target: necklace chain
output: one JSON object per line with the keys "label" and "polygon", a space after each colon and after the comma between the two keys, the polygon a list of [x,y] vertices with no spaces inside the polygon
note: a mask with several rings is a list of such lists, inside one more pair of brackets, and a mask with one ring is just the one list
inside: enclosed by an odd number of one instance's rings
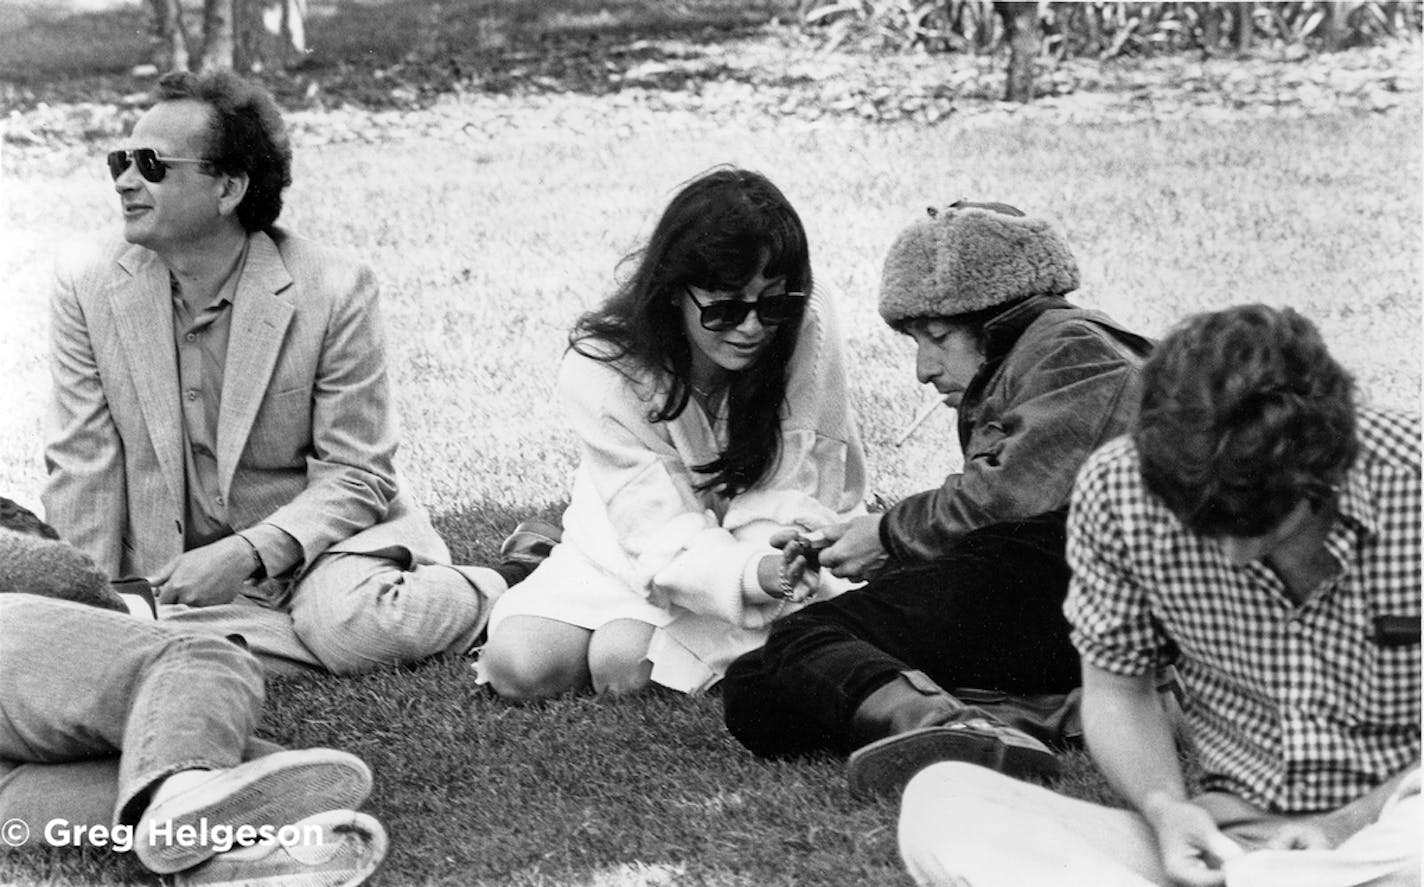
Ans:
{"label": "necklace chain", "polygon": [[725,389],[714,388],[711,392],[689,382],[689,385],[697,401],[705,413],[710,416],[715,413],[713,406]]}
{"label": "necklace chain", "polygon": [[693,393],[704,399],[709,400],[723,393],[726,387],[725,384],[715,384],[706,388],[699,387],[689,381],[688,383]]}

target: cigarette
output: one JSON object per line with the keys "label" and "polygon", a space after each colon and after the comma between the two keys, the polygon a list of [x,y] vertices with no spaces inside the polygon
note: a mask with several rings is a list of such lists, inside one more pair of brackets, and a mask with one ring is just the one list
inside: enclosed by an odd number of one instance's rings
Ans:
{"label": "cigarette", "polygon": [[935,411],[939,407],[943,405],[943,401],[938,399],[929,402],[924,405],[912,422],[899,436],[893,444],[897,448],[901,447],[913,434]]}

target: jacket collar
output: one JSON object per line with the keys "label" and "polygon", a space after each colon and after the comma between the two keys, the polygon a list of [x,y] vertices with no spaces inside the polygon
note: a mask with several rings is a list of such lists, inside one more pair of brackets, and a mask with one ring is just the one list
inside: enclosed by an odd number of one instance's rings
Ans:
{"label": "jacket collar", "polygon": [[972,420],[973,408],[980,400],[986,387],[1023,334],[1040,316],[1049,310],[1074,307],[1071,303],[1057,295],[1040,295],[1031,297],[1008,308],[985,324],[983,332],[983,346],[986,359],[966,389],[961,401],[959,413],[959,433],[962,441],[966,441]]}
{"label": "jacket collar", "polygon": [[1060,295],[1037,295],[1015,304],[993,318],[985,324],[983,331],[986,360],[985,369],[1002,362],[1028,327],[1048,310],[1075,307]]}
{"label": "jacket collar", "polygon": [[266,232],[254,232],[249,239],[248,256],[234,296],[232,322],[226,359],[217,436],[220,489],[226,494],[275,368],[294,309],[290,288],[293,281],[276,244]]}

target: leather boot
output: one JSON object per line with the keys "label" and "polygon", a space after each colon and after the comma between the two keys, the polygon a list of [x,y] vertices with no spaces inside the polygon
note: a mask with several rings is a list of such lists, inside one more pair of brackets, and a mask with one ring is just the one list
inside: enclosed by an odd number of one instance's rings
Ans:
{"label": "leather boot", "polygon": [[980,765],[1016,778],[1049,778],[1059,773],[1058,761],[1046,745],[982,710],[964,704],[919,671],[907,671],[866,698],[852,715],[852,729],[857,737],[868,743],[850,755],[846,770],[852,794],[858,797],[897,797],[911,777],[926,766],[941,761],[962,761]]}
{"label": "leather boot", "polygon": [[852,731],[859,746],[884,738],[920,728],[948,723],[967,707],[920,671],[906,671],[865,698],[852,715]]}

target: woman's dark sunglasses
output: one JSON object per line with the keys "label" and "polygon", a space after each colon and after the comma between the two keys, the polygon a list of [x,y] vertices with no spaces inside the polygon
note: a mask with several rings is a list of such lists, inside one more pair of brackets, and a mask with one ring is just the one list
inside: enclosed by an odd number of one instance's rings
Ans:
{"label": "woman's dark sunglasses", "polygon": [[150,183],[157,183],[163,180],[169,165],[182,163],[207,165],[209,161],[202,159],[159,156],[155,149],[147,148],[138,148],[130,150],[117,150],[109,152],[106,159],[111,176],[116,180],[133,163],[142,177]]}
{"label": "woman's dark sunglasses", "polygon": [[755,310],[759,322],[766,327],[776,326],[800,317],[804,310],[807,298],[804,293],[794,292],[778,295],[764,296],[753,302],[733,298],[702,304],[689,286],[688,295],[700,311],[700,325],[706,330],[720,332],[736,328],[744,322],[750,312]]}

